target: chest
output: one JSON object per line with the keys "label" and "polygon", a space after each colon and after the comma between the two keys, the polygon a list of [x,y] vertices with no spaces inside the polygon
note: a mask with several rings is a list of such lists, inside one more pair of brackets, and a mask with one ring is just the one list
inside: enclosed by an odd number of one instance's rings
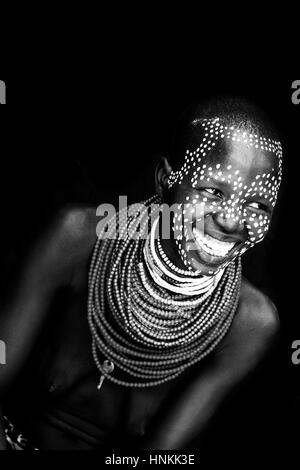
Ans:
{"label": "chest", "polygon": [[66,411],[72,415],[79,416],[83,422],[91,423],[105,432],[112,433],[116,431],[128,434],[133,437],[141,435],[145,432],[146,426],[158,411],[164,400],[172,388],[173,383],[158,387],[136,389],[119,386],[105,379],[100,390],[96,389],[101,377],[92,357],[92,340],[87,317],[87,275],[78,278],[76,284],[61,295],[53,307],[55,311],[51,316],[53,320],[49,324],[40,343],[40,357],[38,363],[36,380],[38,381],[41,393],[48,406]]}

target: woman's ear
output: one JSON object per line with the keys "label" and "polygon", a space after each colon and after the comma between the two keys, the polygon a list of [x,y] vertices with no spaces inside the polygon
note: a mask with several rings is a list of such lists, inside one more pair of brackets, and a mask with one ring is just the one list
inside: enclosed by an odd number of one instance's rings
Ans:
{"label": "woman's ear", "polygon": [[155,185],[157,194],[162,198],[160,199],[164,199],[165,192],[167,191],[168,187],[168,180],[169,176],[171,173],[172,169],[166,157],[161,156],[155,170]]}

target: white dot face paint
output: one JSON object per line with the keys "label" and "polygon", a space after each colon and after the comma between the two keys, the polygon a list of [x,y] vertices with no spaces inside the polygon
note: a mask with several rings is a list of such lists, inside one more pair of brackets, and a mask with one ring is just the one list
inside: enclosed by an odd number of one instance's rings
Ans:
{"label": "white dot face paint", "polygon": [[212,275],[227,265],[237,256],[264,239],[268,230],[273,209],[275,205],[282,176],[282,150],[280,142],[255,135],[233,127],[228,128],[218,119],[195,121],[195,125],[200,126],[204,137],[196,149],[187,149],[182,167],[170,174],[168,184],[175,192],[176,201],[180,201],[180,207],[184,212],[182,219],[177,218],[177,234],[181,232],[182,236],[176,236],[175,241],[182,261],[189,270],[196,270],[200,273]]}

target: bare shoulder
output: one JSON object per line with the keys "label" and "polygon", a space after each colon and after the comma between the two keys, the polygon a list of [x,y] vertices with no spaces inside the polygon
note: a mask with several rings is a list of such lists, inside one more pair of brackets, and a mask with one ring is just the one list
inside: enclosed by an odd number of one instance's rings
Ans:
{"label": "bare shoulder", "polygon": [[275,305],[267,296],[245,279],[243,279],[241,290],[239,305],[234,319],[229,331],[216,350],[216,356],[224,363],[231,367],[235,374],[244,374],[256,367],[259,362],[271,352],[276,344],[280,327],[279,317]]}
{"label": "bare shoulder", "polygon": [[248,330],[255,331],[259,336],[266,337],[272,337],[278,333],[280,326],[279,318],[275,304],[271,300],[271,299],[253,285],[247,280],[244,277],[241,288],[240,301],[236,317],[236,323]]}
{"label": "bare shoulder", "polygon": [[75,250],[79,257],[87,254],[94,245],[96,238],[96,227],[97,223],[96,208],[95,206],[82,205],[76,204],[68,204],[61,209],[57,215],[56,224],[56,229],[62,243],[68,245],[71,250]]}
{"label": "bare shoulder", "polygon": [[60,209],[48,225],[41,234],[30,257],[30,264],[34,272],[47,274],[47,278],[55,278],[61,276],[66,281],[72,277],[72,273],[76,267],[87,262],[93,249],[96,239],[96,208],[91,206],[69,204]]}

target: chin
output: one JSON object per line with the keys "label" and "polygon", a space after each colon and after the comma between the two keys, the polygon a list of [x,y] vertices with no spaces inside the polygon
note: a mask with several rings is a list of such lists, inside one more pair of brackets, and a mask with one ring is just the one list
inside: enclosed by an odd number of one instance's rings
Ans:
{"label": "chin", "polygon": [[209,261],[201,259],[201,258],[197,252],[194,256],[192,254],[189,258],[189,261],[191,265],[195,271],[201,271],[202,274],[207,275],[214,275],[222,266],[222,265],[226,263],[227,259],[222,259],[222,261],[217,261],[219,262],[213,261]]}

